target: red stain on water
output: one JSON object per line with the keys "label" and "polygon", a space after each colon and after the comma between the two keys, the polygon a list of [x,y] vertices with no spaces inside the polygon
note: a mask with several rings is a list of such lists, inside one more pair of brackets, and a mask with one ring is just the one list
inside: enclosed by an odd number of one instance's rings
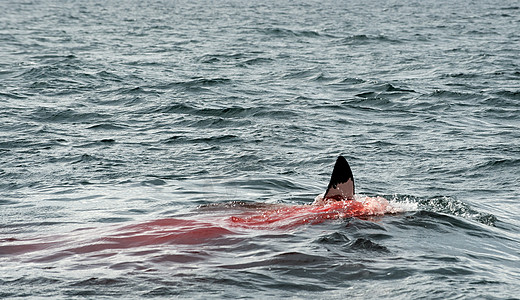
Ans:
{"label": "red stain on water", "polygon": [[321,223],[327,220],[339,219],[349,217],[356,217],[366,215],[370,212],[365,208],[364,202],[349,200],[347,201],[336,201],[328,203],[324,205],[305,205],[283,206],[273,209],[269,209],[251,214],[246,214],[242,216],[232,216],[231,219],[232,224],[242,227],[248,227],[260,229],[286,229],[308,224],[316,224]]}
{"label": "red stain on water", "polygon": [[88,228],[73,231],[68,235],[59,235],[26,239],[5,238],[0,240],[0,256],[15,256],[27,253],[47,252],[38,256],[45,261],[50,261],[72,255],[92,253],[104,253],[109,250],[114,250],[164,245],[196,245],[217,243],[222,242],[222,238],[231,235],[240,235],[244,229],[261,230],[285,230],[292,229],[305,224],[317,224],[325,221],[350,217],[358,217],[384,214],[388,203],[384,198],[367,198],[361,201],[350,200],[329,202],[321,205],[267,205],[249,208],[245,206],[230,217],[228,210],[220,207],[217,214],[206,211],[201,211],[190,219],[167,218],[119,227]]}

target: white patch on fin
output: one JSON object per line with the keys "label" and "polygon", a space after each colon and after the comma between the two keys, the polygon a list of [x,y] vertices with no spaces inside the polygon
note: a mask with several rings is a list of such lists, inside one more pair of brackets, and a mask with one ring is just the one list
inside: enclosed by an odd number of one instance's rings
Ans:
{"label": "white patch on fin", "polygon": [[338,200],[353,200],[354,198],[354,186],[353,182],[350,178],[347,182],[340,183],[334,186],[327,191],[325,198],[332,198]]}
{"label": "white patch on fin", "polygon": [[355,192],[354,179],[349,164],[343,156],[339,156],[336,161],[331,177],[329,184],[326,191],[324,195],[324,199],[343,200],[353,200]]}

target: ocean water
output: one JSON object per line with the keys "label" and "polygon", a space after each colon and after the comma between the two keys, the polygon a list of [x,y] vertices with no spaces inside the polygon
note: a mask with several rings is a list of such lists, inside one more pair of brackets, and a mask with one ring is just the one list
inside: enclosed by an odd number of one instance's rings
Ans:
{"label": "ocean water", "polygon": [[[520,291],[520,8],[518,1],[409,1],[288,1],[179,1],[173,0],[115,1],[1,0],[0,11],[0,298],[98,299],[103,298],[254,298],[519,299]],[[399,211],[377,216],[343,216],[284,227],[251,228],[230,226],[230,217],[263,212],[266,207],[301,207],[325,191],[337,155],[344,155],[352,166],[358,195],[386,197]]]}

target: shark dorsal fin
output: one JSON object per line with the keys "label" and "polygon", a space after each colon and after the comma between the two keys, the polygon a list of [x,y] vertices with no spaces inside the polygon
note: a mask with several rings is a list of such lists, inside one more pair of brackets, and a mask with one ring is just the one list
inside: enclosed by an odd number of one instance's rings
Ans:
{"label": "shark dorsal fin", "polygon": [[343,156],[339,156],[336,161],[331,177],[329,184],[323,198],[325,199],[344,200],[350,200],[354,199],[355,190],[354,185],[354,180],[352,172],[348,163]]}

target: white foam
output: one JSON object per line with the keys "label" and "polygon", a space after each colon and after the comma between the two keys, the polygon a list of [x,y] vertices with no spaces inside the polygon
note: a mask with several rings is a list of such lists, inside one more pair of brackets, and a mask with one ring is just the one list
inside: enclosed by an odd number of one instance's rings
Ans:
{"label": "white foam", "polygon": [[[404,201],[388,200],[384,198],[379,196],[373,197],[365,196],[367,195],[355,194],[355,201],[362,202],[367,212],[367,215],[374,215],[393,214],[414,211],[418,210],[418,203],[409,201]],[[314,205],[321,205],[325,204],[322,193],[315,198]]]}
{"label": "white foam", "polygon": [[386,213],[393,213],[391,214],[398,213],[402,213],[406,212],[417,211],[418,209],[418,203],[414,202],[405,201],[407,202],[405,202],[389,201],[389,206],[388,204]]}
{"label": "white foam", "polygon": [[365,207],[370,210],[374,212],[374,214],[393,214],[414,211],[418,210],[418,205],[416,202],[412,202],[408,201],[400,202],[393,200],[388,201],[388,200],[384,198],[379,196],[375,197],[370,197],[363,195],[356,195],[356,200],[364,203]]}

